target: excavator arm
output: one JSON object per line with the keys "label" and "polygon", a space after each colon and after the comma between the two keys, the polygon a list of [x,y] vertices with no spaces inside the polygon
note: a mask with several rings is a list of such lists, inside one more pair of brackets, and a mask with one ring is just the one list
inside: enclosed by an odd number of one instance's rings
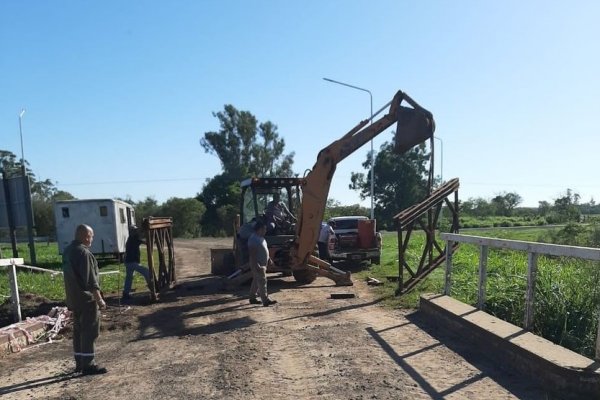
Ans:
{"label": "excavator arm", "polygon": [[[340,270],[313,255],[314,248],[317,242],[332,179],[338,163],[396,122],[395,150],[401,153],[433,136],[435,124],[432,114],[417,103],[402,91],[398,91],[392,100],[373,115],[373,118],[387,109],[387,113],[369,125],[369,119],[360,122],[342,137],[321,150],[317,156],[317,160],[311,171],[305,176],[306,182],[303,188],[303,196],[291,254],[294,269],[309,269],[320,275],[325,276],[335,281],[337,285],[352,285],[349,273]],[[400,105],[404,101],[409,104],[411,108]]]}

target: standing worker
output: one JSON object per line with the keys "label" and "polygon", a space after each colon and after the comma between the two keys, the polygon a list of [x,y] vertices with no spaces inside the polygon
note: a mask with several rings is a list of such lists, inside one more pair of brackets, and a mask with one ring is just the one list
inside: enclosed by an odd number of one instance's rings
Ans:
{"label": "standing worker", "polygon": [[331,263],[329,255],[329,242],[330,236],[335,234],[335,233],[332,227],[333,222],[326,223],[322,222],[318,240],[317,245],[318,243],[319,257],[321,260],[328,261]]}
{"label": "standing worker", "polygon": [[261,297],[262,305],[266,307],[278,302],[269,298],[267,292],[267,281],[266,274],[267,266],[273,263],[270,258],[266,241],[264,237],[267,229],[265,223],[259,219],[254,223],[254,232],[248,240],[249,262],[253,277],[250,292],[249,302],[252,304],[260,304],[261,302],[256,298],[257,294]]}
{"label": "standing worker", "polygon": [[98,280],[99,274],[97,261],[89,249],[92,243],[94,235],[93,229],[87,225],[83,224],[76,227],[75,240],[65,248],[63,256],[63,272],[67,306],[72,312],[74,322],[73,331],[73,346],[76,365],[76,372],[80,372],[84,375],[105,374],[107,369],[99,366],[95,363],[95,342],[100,332],[100,316],[99,309],[106,309],[106,304],[101,294]]}
{"label": "standing worker", "polygon": [[140,245],[146,243],[141,239],[140,231],[137,226],[133,225],[129,228],[129,236],[126,242],[126,253],[124,262],[126,269],[126,274],[122,298],[122,302],[131,299],[130,293],[133,279],[133,275],[136,271],[144,276],[148,287],[150,287],[149,269],[147,267],[140,265]]}

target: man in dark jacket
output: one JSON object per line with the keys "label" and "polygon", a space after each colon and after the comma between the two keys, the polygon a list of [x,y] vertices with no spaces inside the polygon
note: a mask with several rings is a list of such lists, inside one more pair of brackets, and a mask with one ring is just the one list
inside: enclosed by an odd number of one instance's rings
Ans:
{"label": "man in dark jacket", "polygon": [[126,274],[123,293],[122,297],[122,301],[126,301],[130,299],[130,292],[133,280],[133,275],[136,271],[142,275],[145,279],[148,287],[150,287],[149,269],[147,267],[140,265],[140,245],[144,243],[144,242],[141,238],[140,230],[134,225],[132,225],[129,230],[129,236],[126,243],[126,253],[124,262],[126,269]]}
{"label": "man in dark jacket", "polygon": [[106,309],[106,304],[101,294],[98,279],[99,274],[97,261],[89,249],[93,240],[94,233],[92,228],[87,225],[79,225],[76,230],[75,239],[70,245],[65,248],[63,256],[63,272],[67,307],[72,311],[73,321],[73,346],[76,365],[76,372],[80,372],[85,375],[102,374],[107,372],[106,368],[98,366],[95,362],[95,342],[100,332],[100,316],[99,309]]}

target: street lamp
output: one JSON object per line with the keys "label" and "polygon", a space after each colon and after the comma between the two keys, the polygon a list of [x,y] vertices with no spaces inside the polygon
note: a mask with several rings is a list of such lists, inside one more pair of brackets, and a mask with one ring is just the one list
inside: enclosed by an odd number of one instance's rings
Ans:
{"label": "street lamp", "polygon": [[21,161],[23,168],[23,172],[24,170],[24,148],[23,144],[22,125],[22,118],[26,111],[24,108],[20,110],[19,117],[19,126],[20,136],[21,148],[21,152],[22,158],[21,156]]}
{"label": "street lamp", "polygon": [[[373,139],[371,139],[370,144],[371,167],[370,171],[371,181],[371,219],[374,219],[374,164],[375,160],[374,158]],[[373,103],[372,94],[370,90],[342,82],[327,78],[322,78],[326,81],[348,87],[368,93],[370,97],[370,124],[372,124],[373,116]]]}
{"label": "street lamp", "polygon": [[24,152],[22,128],[22,118],[26,111],[23,107],[19,113],[19,128],[21,147],[21,166],[22,176],[25,181],[24,192],[25,201],[27,206],[26,214],[28,235],[29,239],[30,259],[31,264],[36,265],[37,262],[36,257],[35,246],[33,232],[33,227],[34,221],[32,204],[31,199],[31,190],[29,177],[27,176],[25,163]]}
{"label": "street lamp", "polygon": [[443,184],[443,154],[444,152],[443,147],[443,143],[442,139],[436,136],[434,136],[434,139],[439,140],[441,147],[441,172],[440,174],[441,184]]}

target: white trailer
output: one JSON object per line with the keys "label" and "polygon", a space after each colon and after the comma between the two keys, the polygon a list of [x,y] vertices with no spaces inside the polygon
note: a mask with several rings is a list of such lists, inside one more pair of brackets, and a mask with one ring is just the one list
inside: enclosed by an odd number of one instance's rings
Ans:
{"label": "white trailer", "polygon": [[56,224],[56,233],[59,250],[59,254],[63,254],[64,248],[70,244],[74,238],[76,227],[81,224],[86,224],[92,227],[94,231],[94,239],[90,250],[96,255],[120,257],[125,253],[125,244],[128,237],[129,227],[135,224],[135,218],[133,206],[123,201],[108,199],[88,199],[86,200],[78,200],[56,201],[54,205],[54,212]]}

